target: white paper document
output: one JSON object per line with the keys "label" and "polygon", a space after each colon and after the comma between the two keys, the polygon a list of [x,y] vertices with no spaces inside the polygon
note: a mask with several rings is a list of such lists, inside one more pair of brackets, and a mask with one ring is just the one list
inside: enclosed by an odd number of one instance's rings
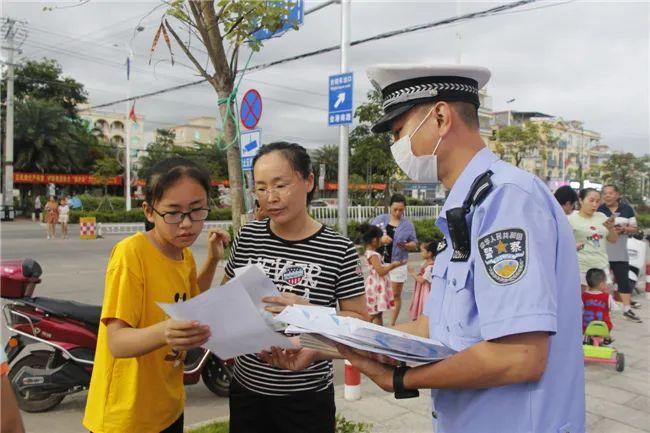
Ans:
{"label": "white paper document", "polygon": [[280,294],[274,284],[258,267],[253,265],[238,270],[234,278],[221,287],[213,287],[188,301],[171,304],[159,303],[160,307],[172,318],[178,320],[193,320],[209,326],[212,334],[205,347],[221,358],[225,359],[269,349],[273,346],[284,348],[296,348],[289,338],[273,329],[279,325],[272,318],[271,314],[265,311],[261,298],[267,296],[274,296]]}
{"label": "white paper document", "polygon": [[312,335],[322,342],[329,343],[333,341],[355,348],[385,355],[408,364],[417,365],[438,361],[453,355],[455,351],[443,345],[439,342],[363,321],[356,318],[337,316],[334,309],[325,309],[318,307],[297,305],[287,308],[274,319],[289,324],[286,333],[304,333]]}

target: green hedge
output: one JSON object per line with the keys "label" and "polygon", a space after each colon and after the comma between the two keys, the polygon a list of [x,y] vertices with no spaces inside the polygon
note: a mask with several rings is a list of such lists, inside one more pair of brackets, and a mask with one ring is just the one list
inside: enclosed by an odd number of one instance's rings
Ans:
{"label": "green hedge", "polygon": [[638,226],[645,229],[650,228],[650,213],[646,213],[648,214],[638,214],[636,215]]}
{"label": "green hedge", "polygon": [[144,222],[145,220],[143,209],[139,208],[127,212],[125,210],[110,212],[112,211],[99,211],[97,212],[89,210],[79,211],[81,210],[74,210],[70,211],[70,223],[74,224],[79,222],[79,217],[95,217],[97,222],[106,223],[111,222],[115,223],[130,222]]}

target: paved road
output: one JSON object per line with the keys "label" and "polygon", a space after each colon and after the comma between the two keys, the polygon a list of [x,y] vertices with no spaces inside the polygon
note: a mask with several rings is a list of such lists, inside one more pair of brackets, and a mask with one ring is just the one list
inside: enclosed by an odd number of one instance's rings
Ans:
{"label": "paved road", "polygon": [[[72,300],[98,305],[102,302],[105,267],[111,250],[115,244],[126,236],[118,235],[109,235],[102,239],[92,240],[80,240],[78,226],[72,225],[70,229],[71,238],[65,240],[61,239],[45,240],[46,230],[41,224],[25,221],[0,224],[0,256],[4,259],[31,257],[40,263],[43,268],[42,282],[36,289],[36,295]],[[42,414],[23,414],[27,430],[31,433],[75,433],[84,431],[80,423],[85,405],[85,392],[67,397],[55,410]],[[186,387],[187,396],[186,417],[186,425],[228,415],[227,399],[216,397],[203,384],[199,384]],[[205,235],[201,235],[192,249],[199,267],[207,255],[207,240]],[[343,382],[342,363],[335,362],[335,378],[337,385]],[[223,275],[223,265],[219,265],[215,281],[220,281]],[[405,292],[407,306],[412,292],[412,282]],[[2,347],[8,336],[3,322],[2,327]],[[408,307],[402,309],[407,313]]]}

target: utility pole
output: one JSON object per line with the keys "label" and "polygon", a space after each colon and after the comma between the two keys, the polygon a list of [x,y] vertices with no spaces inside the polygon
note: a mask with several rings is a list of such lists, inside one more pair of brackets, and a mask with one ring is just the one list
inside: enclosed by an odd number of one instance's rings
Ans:
{"label": "utility pole", "polygon": [[24,23],[8,18],[3,18],[1,30],[2,31],[5,44],[3,47],[7,52],[7,85],[6,108],[6,130],[3,166],[4,179],[3,186],[3,211],[0,218],[4,221],[13,221],[14,217],[13,198],[13,188],[14,190],[13,180],[14,136],[14,53],[19,50],[16,48],[26,38],[26,32],[21,28]]}
{"label": "utility pole", "polygon": [[[349,125],[340,125],[339,165],[338,170],[338,226],[339,232],[346,236],[348,235],[347,230],[348,194],[349,150]],[[348,72],[348,51],[350,47],[350,0],[341,0],[341,39],[340,52],[341,56],[340,67],[340,73]]]}

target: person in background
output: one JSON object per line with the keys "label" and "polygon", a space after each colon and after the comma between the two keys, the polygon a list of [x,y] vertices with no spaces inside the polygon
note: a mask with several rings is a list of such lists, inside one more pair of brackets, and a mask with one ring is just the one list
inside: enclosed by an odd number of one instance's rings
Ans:
{"label": "person in background", "polygon": [[617,186],[609,184],[603,187],[602,193],[603,202],[597,210],[608,217],[614,217],[615,224],[614,228],[619,237],[615,243],[608,243],[606,247],[610,267],[614,275],[614,279],[617,285],[619,295],[623,304],[623,315],[628,319],[637,322],[641,319],[630,309],[635,308],[640,308],[640,303],[632,300],[632,287],[629,280],[629,256],[627,246],[628,236],[635,233],[638,229],[634,210],[628,204],[621,202],[620,192]]}
{"label": "person in background", "polygon": [[[408,261],[408,255],[410,251],[415,251],[417,247],[417,239],[415,229],[412,223],[408,218],[404,216],[406,208],[406,198],[400,194],[394,194],[390,200],[390,213],[380,215],[373,220],[371,224],[380,227],[384,232],[382,239],[383,246],[377,251],[383,255],[384,262],[388,263]],[[390,326],[394,326],[400,313],[402,302],[401,296],[404,284],[408,276],[408,269],[406,263],[392,270],[389,275],[394,296],[395,304],[392,317],[390,321]]]}
{"label": "person in background", "polygon": [[41,196],[37,194],[34,200],[34,209],[36,221],[39,222],[41,221],[41,217],[42,205]]}
{"label": "person in background", "polygon": [[574,212],[576,203],[578,202],[578,194],[569,185],[565,185],[560,187],[555,191],[554,195],[556,199],[559,203],[567,216],[572,214]]}
{"label": "person in background", "polygon": [[397,267],[402,266],[403,262],[396,262],[385,264],[382,255],[376,251],[381,244],[381,239],[383,235],[383,230],[376,226],[365,223],[360,225],[357,229],[360,235],[359,240],[365,247],[365,257],[368,261],[369,271],[365,281],[366,299],[369,314],[373,323],[383,325],[383,312],[388,310],[394,307],[394,298],[390,282],[388,276],[389,272]]}
{"label": "person in background", "polygon": [[45,206],[45,217],[44,217],[48,232],[47,239],[52,239],[56,237],[56,225],[58,222],[58,206],[54,196],[49,196],[48,201]]}
{"label": "person in background", "polygon": [[68,238],[68,232],[69,216],[70,208],[68,204],[68,200],[66,198],[62,198],[58,207],[58,221],[61,225],[61,231],[63,240]]}
{"label": "person in background", "polygon": [[25,431],[15,395],[11,386],[8,376],[9,367],[7,361],[5,351],[1,349],[0,354],[0,408],[1,412],[0,423],[0,433],[24,433]]}
{"label": "person in background", "polygon": [[605,244],[607,242],[615,243],[618,239],[618,234],[614,228],[614,218],[608,218],[602,213],[597,211],[600,201],[600,193],[592,188],[584,188],[579,194],[580,210],[569,215],[568,219],[573,231],[578,250],[578,259],[580,271],[581,285],[583,291],[587,289],[586,272],[593,268],[602,269],[609,277],[609,264]]}
{"label": "person in background", "polygon": [[431,288],[432,271],[437,250],[438,243],[434,241],[427,243],[420,243],[420,253],[423,260],[424,261],[418,273],[412,272],[411,274],[416,282],[413,296],[409,310],[410,319],[415,322],[422,313]]}

